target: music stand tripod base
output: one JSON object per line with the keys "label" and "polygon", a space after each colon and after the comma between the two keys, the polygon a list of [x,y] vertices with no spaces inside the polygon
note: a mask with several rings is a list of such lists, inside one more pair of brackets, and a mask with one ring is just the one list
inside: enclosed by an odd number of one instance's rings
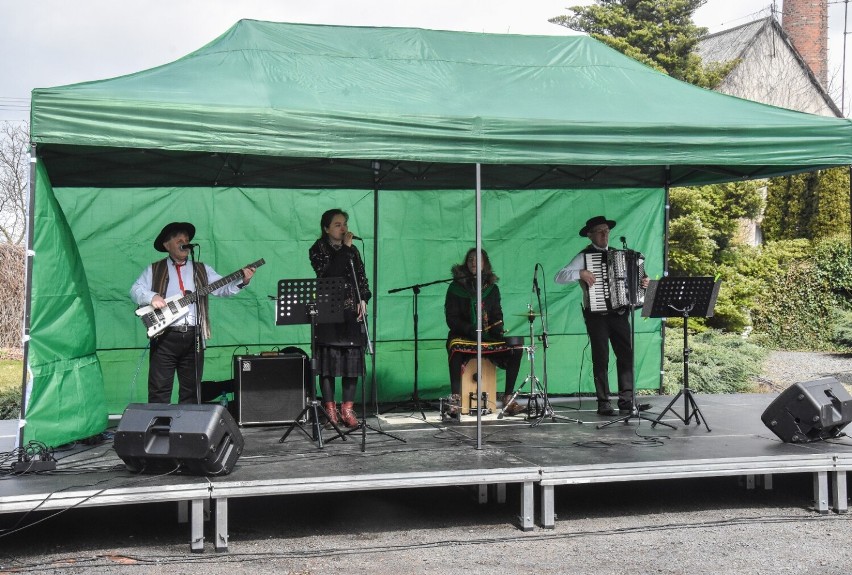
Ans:
{"label": "music stand tripod base", "polygon": [[[316,326],[321,323],[336,323],[343,320],[344,278],[334,277],[333,278],[283,279],[278,282],[278,293],[276,315],[276,325],[294,325],[311,324],[311,359],[312,387],[308,404],[294,420],[279,440],[282,444],[297,426],[309,439],[316,442],[318,448],[323,449],[322,427],[319,416],[320,411],[324,414],[338,436],[346,440],[341,429],[330,419],[329,415],[316,398],[316,384],[318,373],[316,366]],[[311,422],[312,434],[306,431],[301,420],[307,415]]]}
{"label": "music stand tripod base", "polygon": [[[689,387],[689,356],[692,350],[688,346],[688,317],[712,317],[721,282],[711,277],[665,277],[659,280],[651,280],[647,291],[642,313],[643,317],[681,317],[683,322],[683,387],[655,420],[652,427],[659,423],[666,424],[661,421],[665,414],[670,411],[687,426],[694,416],[697,425],[704,424],[709,433],[711,430]],[[684,399],[684,413],[682,417],[672,407],[682,395]]]}

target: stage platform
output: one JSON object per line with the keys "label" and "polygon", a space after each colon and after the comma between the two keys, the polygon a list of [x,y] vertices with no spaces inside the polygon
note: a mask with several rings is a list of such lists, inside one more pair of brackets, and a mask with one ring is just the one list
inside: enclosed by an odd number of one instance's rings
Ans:
{"label": "stage platform", "polygon": [[[852,467],[852,440],[846,437],[808,444],[784,444],[765,427],[759,417],[775,395],[695,395],[709,428],[692,422],[688,427],[670,413],[666,419],[675,429],[636,419],[598,429],[611,418],[597,416],[594,399],[554,399],[555,414],[584,422],[546,418],[536,427],[521,415],[498,420],[495,413],[482,417],[482,449],[477,449],[476,415],[464,416],[459,423],[443,422],[436,411],[426,411],[426,421],[417,413],[392,411],[366,422],[394,436],[367,431],[365,439],[359,430],[343,442],[325,430],[323,448],[297,429],[282,443],[278,442],[287,426],[242,427],[245,449],[231,473],[217,478],[179,474],[140,475],[127,472],[109,440],[93,445],[77,445],[57,453],[57,470],[43,474],[5,475],[0,483],[0,513],[9,513],[172,501],[179,502],[180,518],[190,525],[190,549],[203,552],[205,545],[205,516],[209,516],[214,550],[228,550],[228,505],[238,505],[241,498],[327,492],[471,485],[481,502],[505,503],[507,484],[520,484],[517,523],[524,530],[555,527],[554,503],[558,485],[741,475],[749,487],[771,488],[774,474],[811,473],[814,493],[802,493],[803,501],[813,500],[815,512],[847,512],[846,472]],[[652,403],[651,418],[668,404],[670,397],[642,396],[642,401]],[[540,492],[537,518],[534,504],[536,487]]]}

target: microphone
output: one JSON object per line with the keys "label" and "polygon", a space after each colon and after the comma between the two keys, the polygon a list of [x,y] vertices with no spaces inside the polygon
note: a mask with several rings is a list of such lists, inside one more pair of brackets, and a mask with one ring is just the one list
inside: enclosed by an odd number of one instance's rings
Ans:
{"label": "microphone", "polygon": [[620,240],[624,249],[627,249],[626,239],[625,236],[620,236]]}
{"label": "microphone", "polygon": [[362,241],[364,240],[360,237],[354,234],[352,234],[352,239],[354,240],[358,240]]}
{"label": "microphone", "polygon": [[199,244],[195,243],[189,243],[187,244],[182,244],[180,247],[181,250],[188,250],[193,248],[198,247]]}
{"label": "microphone", "polygon": [[534,268],[533,289],[534,292],[537,292],[539,288],[538,285],[537,280],[538,264],[536,264]]}

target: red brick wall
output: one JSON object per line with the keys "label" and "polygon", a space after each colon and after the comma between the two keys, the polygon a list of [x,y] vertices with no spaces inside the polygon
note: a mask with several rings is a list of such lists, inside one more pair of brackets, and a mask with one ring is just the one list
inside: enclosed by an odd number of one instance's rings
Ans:
{"label": "red brick wall", "polygon": [[818,80],[822,83],[823,87],[827,87],[827,57],[828,23],[827,8],[828,0],[783,0],[782,19],[782,26],[791,39],[794,46],[808,64]]}

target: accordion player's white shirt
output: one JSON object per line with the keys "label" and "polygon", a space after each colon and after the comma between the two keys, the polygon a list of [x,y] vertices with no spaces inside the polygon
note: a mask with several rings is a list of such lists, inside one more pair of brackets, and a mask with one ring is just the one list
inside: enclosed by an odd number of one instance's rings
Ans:
{"label": "accordion player's white shirt", "polygon": [[[560,284],[566,284],[580,280],[580,271],[586,269],[584,256],[585,250],[580,252],[564,267],[557,273],[554,279],[555,283]],[[593,248],[601,252],[606,252],[609,248],[599,248],[592,243]]]}

